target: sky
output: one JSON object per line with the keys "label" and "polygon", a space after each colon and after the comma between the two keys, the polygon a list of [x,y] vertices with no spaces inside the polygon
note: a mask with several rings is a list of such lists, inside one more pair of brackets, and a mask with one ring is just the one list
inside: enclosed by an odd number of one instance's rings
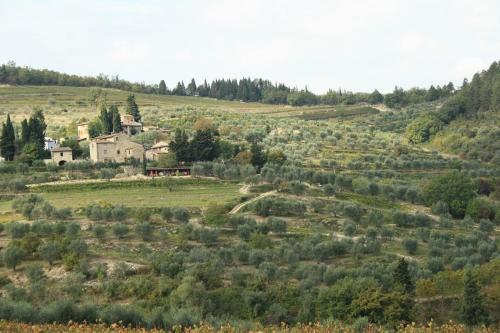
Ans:
{"label": "sky", "polygon": [[404,88],[423,87],[451,82],[460,85],[462,80],[500,60],[500,0],[324,0],[200,0],[164,1],[144,0],[85,0],[80,1],[16,0],[0,0],[0,63],[15,61],[18,65],[51,69],[77,75],[115,75],[134,82],[157,83],[163,78],[171,88],[179,81],[225,78],[260,77],[301,89],[305,87],[316,93],[325,93],[329,88],[369,92],[376,88],[383,92],[391,92],[396,85]]}

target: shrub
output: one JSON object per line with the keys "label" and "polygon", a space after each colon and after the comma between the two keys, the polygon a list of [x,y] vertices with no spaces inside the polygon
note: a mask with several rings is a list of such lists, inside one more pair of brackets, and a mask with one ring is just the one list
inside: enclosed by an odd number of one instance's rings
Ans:
{"label": "shrub", "polygon": [[6,267],[11,268],[15,271],[17,266],[21,263],[25,255],[24,251],[20,248],[16,246],[9,246],[3,251],[3,255],[2,258],[4,263]]}
{"label": "shrub", "polygon": [[172,220],[173,216],[173,214],[172,209],[168,207],[165,207],[161,209],[160,214],[163,220],[168,222]]}
{"label": "shrub", "polygon": [[53,262],[58,259],[60,258],[60,250],[56,243],[51,242],[38,246],[38,252],[41,258],[49,263],[50,266],[52,266]]}
{"label": "shrub", "polygon": [[410,238],[405,238],[402,242],[404,247],[409,254],[412,255],[416,253],[418,245],[418,241],[416,239]]}
{"label": "shrub", "polygon": [[438,201],[442,201],[446,203],[450,209],[450,213],[453,217],[462,218],[465,214],[466,208],[469,203],[475,196],[474,186],[469,178],[463,174],[456,172],[442,175],[435,178],[425,185],[423,191],[423,198],[427,205],[430,205]]}
{"label": "shrub", "polygon": [[147,241],[151,239],[153,232],[153,227],[151,223],[149,222],[144,222],[136,225],[135,229],[137,234],[145,241]]}
{"label": "shrub", "polygon": [[120,239],[122,239],[128,234],[130,230],[128,226],[124,224],[120,223],[118,223],[113,226],[112,230],[115,235],[116,236]]}
{"label": "shrub", "polygon": [[172,210],[173,218],[177,221],[182,223],[186,223],[189,222],[190,216],[189,212],[186,208],[180,207],[173,207]]}
{"label": "shrub", "polygon": [[267,223],[269,230],[270,230],[275,233],[285,233],[287,230],[287,224],[285,220],[279,218],[271,217],[269,219],[268,217]]}
{"label": "shrub", "polygon": [[106,235],[107,230],[105,226],[101,224],[100,224],[93,225],[92,230],[92,231],[95,237],[101,241],[103,241]]}
{"label": "shrub", "polygon": [[30,225],[25,223],[12,222],[8,224],[7,223],[6,231],[7,229],[7,233],[11,238],[16,239],[22,238],[25,235],[30,231]]}
{"label": "shrub", "polygon": [[352,237],[356,232],[356,225],[355,225],[352,223],[348,223],[344,226],[343,230],[345,235]]}
{"label": "shrub", "polygon": [[349,204],[345,206],[344,207],[344,214],[353,220],[357,222],[359,222],[363,213],[361,209],[358,205],[353,204]]}
{"label": "shrub", "polygon": [[431,272],[435,274],[443,270],[444,270],[444,263],[443,258],[439,257],[432,257],[428,259],[427,263],[427,267]]}

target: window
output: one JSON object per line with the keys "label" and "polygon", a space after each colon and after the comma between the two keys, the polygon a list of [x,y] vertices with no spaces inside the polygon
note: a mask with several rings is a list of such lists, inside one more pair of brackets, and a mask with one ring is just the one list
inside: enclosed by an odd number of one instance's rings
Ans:
{"label": "window", "polygon": [[117,150],[116,153],[118,156],[120,154],[120,150]]}
{"label": "window", "polygon": [[63,153],[61,151],[60,156],[63,157]]}

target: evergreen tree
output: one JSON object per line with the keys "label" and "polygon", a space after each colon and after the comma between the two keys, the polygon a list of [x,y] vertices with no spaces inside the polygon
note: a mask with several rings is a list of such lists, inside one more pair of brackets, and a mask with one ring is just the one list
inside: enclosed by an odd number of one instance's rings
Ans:
{"label": "evergreen tree", "polygon": [[180,129],[176,129],[174,140],[170,142],[169,146],[172,151],[176,156],[177,161],[191,161],[191,156],[190,149],[188,137],[185,131],[181,131]]}
{"label": "evergreen tree", "polygon": [[434,101],[440,98],[440,95],[438,89],[436,89],[432,84],[427,92],[426,97],[427,102],[428,101]]}
{"label": "evergreen tree", "polygon": [[23,120],[21,123],[21,133],[20,144],[21,148],[27,143],[29,142],[30,134],[29,128],[28,121],[27,119],[23,119]]}
{"label": "evergreen tree", "polygon": [[197,88],[198,94],[201,97],[206,97],[208,96],[210,91],[210,87],[207,82],[208,81],[204,80],[204,83]]}
{"label": "evergreen tree", "polygon": [[126,113],[134,116],[134,120],[137,122],[140,122],[141,118],[140,112],[137,103],[136,105],[135,96],[132,94],[130,94],[127,99],[126,104]]}
{"label": "evergreen tree", "polygon": [[6,121],[2,127],[2,132],[0,138],[0,151],[1,155],[5,160],[10,161],[14,160],[15,152],[15,133],[14,128],[9,115],[7,115]]}
{"label": "evergreen tree", "polygon": [[463,297],[461,309],[461,316],[464,323],[470,326],[474,326],[488,323],[488,314],[484,304],[484,301],[479,284],[476,277],[471,270],[467,270],[465,277],[465,281]]}
{"label": "evergreen tree", "polygon": [[45,131],[47,126],[45,120],[42,109],[36,109],[30,118],[28,122],[29,136],[29,143],[35,145],[37,151],[36,158],[41,160],[44,156],[45,136]]}
{"label": "evergreen tree", "polygon": [[194,77],[189,84],[188,84],[186,93],[188,94],[186,95],[192,96],[196,95],[197,91],[197,88],[196,83]]}
{"label": "evergreen tree", "polygon": [[368,98],[368,102],[371,104],[379,104],[383,102],[384,101],[384,97],[376,88],[370,95]]}
{"label": "evergreen tree", "polygon": [[395,269],[393,273],[393,278],[396,285],[399,288],[405,293],[412,296],[415,294],[415,286],[411,278],[408,266],[408,264],[404,258],[400,258],[398,264]]}
{"label": "evergreen tree", "polygon": [[121,121],[121,117],[118,109],[116,105],[112,104],[109,109],[109,116],[111,119],[111,124],[112,132],[114,133],[118,133],[122,131]]}
{"label": "evergreen tree", "polygon": [[164,80],[161,80],[159,84],[158,93],[161,95],[166,95],[167,93],[167,87]]}
{"label": "evergreen tree", "polygon": [[186,96],[186,89],[183,82],[181,81],[182,82],[178,82],[177,86],[172,90],[172,94],[174,95],[181,96]]}
{"label": "evergreen tree", "polygon": [[255,143],[252,143],[250,151],[252,154],[251,160],[251,164],[256,167],[257,170],[259,170],[263,167],[267,160],[266,156],[263,151],[261,147],[261,146],[254,142]]}
{"label": "evergreen tree", "polygon": [[207,128],[205,129],[197,130],[193,138],[190,143],[191,159],[195,161],[211,161],[218,157],[220,153],[219,144],[218,140],[215,137],[216,133],[211,129]]}
{"label": "evergreen tree", "polygon": [[99,118],[100,122],[101,122],[104,134],[109,134],[113,131],[112,117],[111,113],[108,113],[108,111],[105,105],[103,104],[102,103]]}

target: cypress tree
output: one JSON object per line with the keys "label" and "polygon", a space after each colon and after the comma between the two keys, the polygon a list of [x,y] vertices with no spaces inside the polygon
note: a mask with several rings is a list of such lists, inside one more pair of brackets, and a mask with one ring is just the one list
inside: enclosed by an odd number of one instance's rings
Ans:
{"label": "cypress tree", "polygon": [[251,160],[251,164],[256,167],[259,172],[262,167],[263,167],[267,160],[266,156],[262,150],[262,149],[256,142],[252,143],[250,151],[252,154]]}
{"label": "cypress tree", "polygon": [[476,277],[471,270],[467,270],[465,276],[463,297],[461,309],[461,316],[464,323],[470,326],[474,326],[488,323],[488,314],[484,304],[484,300],[481,293],[481,289]]}
{"label": "cypress tree", "polygon": [[196,83],[194,77],[188,85],[187,88],[187,94],[191,96],[192,96],[196,95],[197,91],[197,88]]}
{"label": "cypress tree", "polygon": [[126,104],[126,113],[134,116],[134,120],[137,122],[140,122],[141,118],[140,112],[137,103],[136,105],[135,96],[132,94],[130,94],[127,99]]}
{"label": "cypress tree", "polygon": [[102,103],[99,118],[100,122],[101,122],[104,133],[105,134],[109,134],[112,132],[113,128],[112,120],[112,116],[108,111],[105,105],[103,104]]}
{"label": "cypress tree", "polygon": [[400,258],[396,267],[393,273],[393,278],[396,285],[405,293],[412,296],[415,294],[415,286],[411,278],[410,273],[408,268],[408,264],[404,258]]}
{"label": "cypress tree", "polygon": [[28,122],[29,138],[28,142],[32,144],[36,147],[37,151],[36,159],[41,159],[44,157],[45,135],[45,131],[47,126],[44,117],[42,109],[36,109],[30,118]]}
{"label": "cypress tree", "polygon": [[20,143],[21,147],[25,145],[25,144],[29,142],[30,135],[29,124],[28,126],[28,121],[27,119],[23,119],[23,120],[21,123],[21,136]]}
{"label": "cypress tree", "polygon": [[111,119],[111,124],[112,132],[117,133],[121,132],[122,131],[121,120],[120,114],[116,105],[112,104],[109,109],[109,115]]}
{"label": "cypress tree", "polygon": [[6,159],[4,160],[11,161],[14,159],[15,153],[15,133],[14,128],[9,115],[7,115],[6,121],[2,127],[2,132],[0,138],[0,148],[1,156]]}
{"label": "cypress tree", "polygon": [[167,88],[164,80],[161,80],[159,84],[158,94],[159,93],[161,95],[166,95],[167,93]]}

